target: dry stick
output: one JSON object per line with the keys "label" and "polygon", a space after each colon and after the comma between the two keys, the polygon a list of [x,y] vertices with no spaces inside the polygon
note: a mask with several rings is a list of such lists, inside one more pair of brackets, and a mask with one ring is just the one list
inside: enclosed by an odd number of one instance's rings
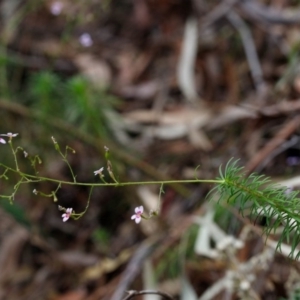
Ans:
{"label": "dry stick", "polygon": [[174,300],[174,298],[168,294],[163,292],[157,291],[148,290],[145,290],[141,291],[128,291],[129,295],[122,300],[127,300],[132,299],[136,296],[141,295],[150,295],[150,294],[154,295],[158,295],[164,298],[165,299]]}
{"label": "dry stick", "polygon": [[261,93],[265,91],[266,86],[263,78],[263,74],[253,39],[250,31],[245,23],[239,15],[233,11],[232,11],[227,14],[228,19],[240,34],[242,39],[243,45],[249,65],[251,73],[257,92]]}
{"label": "dry stick", "polygon": [[120,300],[132,282],[140,272],[144,262],[147,257],[149,257],[156,247],[164,240],[167,235],[163,234],[150,239],[146,240],[137,250],[128,264],[122,275],[119,283],[115,291],[110,300]]}
{"label": "dry stick", "polygon": [[284,100],[283,100],[278,103],[262,108],[259,111],[262,115],[270,117],[270,116],[285,115],[289,115],[289,114],[297,112],[299,109],[300,111],[300,99],[295,99],[297,100],[290,100],[292,101]]}
{"label": "dry stick", "polygon": [[274,158],[288,149],[293,147],[294,146],[299,144],[300,138],[295,136],[294,136],[289,140],[284,142],[266,157],[255,170],[258,174],[259,173],[265,168],[268,163],[274,159]]}
{"label": "dry stick", "polygon": [[298,24],[300,23],[300,12],[299,10],[287,12],[283,12],[266,6],[258,2],[253,0],[249,1],[250,0],[239,1],[239,5],[245,14],[255,20],[266,23],[283,24],[287,25]]}
{"label": "dry stick", "polygon": [[[24,106],[20,104],[2,100],[0,100],[0,108],[19,115],[23,117],[37,120],[65,132],[69,135],[73,136],[79,139],[85,143],[91,145],[99,151],[103,153],[104,151],[104,146],[108,146],[115,156],[123,160],[128,164],[140,169],[146,174],[158,180],[169,180],[166,176],[157,171],[154,167],[125,152],[119,147],[115,145],[108,141],[100,141],[92,136],[82,131],[70,124],[52,116],[50,118],[46,118],[41,114],[34,110],[29,109]],[[184,197],[190,196],[190,191],[185,187],[179,184],[172,184],[171,187]]]}
{"label": "dry stick", "polygon": [[282,129],[278,132],[276,136],[267,143],[262,149],[258,151],[254,157],[249,161],[245,168],[247,170],[247,174],[248,174],[252,173],[267,156],[283,143],[284,143],[289,136],[300,126],[300,116],[296,116],[291,120],[284,125]]}
{"label": "dry stick", "polygon": [[[226,0],[222,2],[217,6],[210,12],[201,20],[201,29],[198,31],[201,32],[206,27],[210,26],[226,15],[233,7],[238,1],[238,0]],[[198,0],[193,0],[196,1]]]}

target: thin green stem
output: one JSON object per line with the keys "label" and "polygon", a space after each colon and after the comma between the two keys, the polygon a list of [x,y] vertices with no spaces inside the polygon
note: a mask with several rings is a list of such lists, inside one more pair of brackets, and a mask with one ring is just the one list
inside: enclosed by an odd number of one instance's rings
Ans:
{"label": "thin green stem", "polygon": [[8,144],[9,144],[12,151],[16,167],[17,172],[21,172],[20,171],[18,164],[16,153],[16,152],[13,147],[12,141],[11,137],[9,141],[8,140]]}
{"label": "thin green stem", "polygon": [[92,195],[93,189],[94,187],[92,186],[90,190],[86,206],[83,212],[79,213],[80,214],[76,214],[72,215],[74,216],[74,219],[78,220],[80,218],[85,214],[89,206],[91,197]]}
{"label": "thin green stem", "polygon": [[224,180],[207,180],[203,179],[183,180],[176,180],[154,181],[148,181],[128,182],[124,182],[102,183],[85,183],[81,182],[63,181],[56,179],[47,177],[32,175],[18,171],[12,168],[8,167],[1,163],[0,164],[2,166],[11,172],[18,173],[21,177],[25,177],[32,180],[46,181],[51,182],[59,183],[63,185],[75,185],[79,186],[102,187],[112,187],[125,186],[148,185],[170,185],[174,184],[197,183],[205,183],[220,184],[224,183]]}
{"label": "thin green stem", "polygon": [[69,169],[74,182],[75,184],[76,182],[76,177],[73,171],[71,166],[68,161],[64,156],[63,159],[63,160],[67,165]]}

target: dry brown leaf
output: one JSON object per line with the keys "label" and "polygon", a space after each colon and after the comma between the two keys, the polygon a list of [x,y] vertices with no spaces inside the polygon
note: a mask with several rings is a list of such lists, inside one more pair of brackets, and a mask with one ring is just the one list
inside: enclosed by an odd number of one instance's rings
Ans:
{"label": "dry brown leaf", "polygon": [[55,57],[53,58],[59,57],[63,57],[72,55],[72,48],[65,45],[61,43],[59,39],[48,38],[46,39],[35,42],[35,51],[41,52],[42,53],[50,57]]}
{"label": "dry brown leaf", "polygon": [[158,91],[159,87],[158,83],[154,81],[149,81],[137,85],[133,85],[125,86],[119,92],[123,97],[128,98],[136,98],[140,100],[149,99],[155,96],[155,95]]}
{"label": "dry brown leaf", "polygon": [[0,283],[5,281],[13,277],[17,269],[21,251],[22,251],[24,243],[28,240],[29,236],[28,231],[21,227],[16,225],[16,226],[1,242],[2,248],[1,246],[0,261]]}
{"label": "dry brown leaf", "polygon": [[98,263],[86,269],[81,278],[82,278],[83,281],[87,281],[94,280],[99,278],[103,275],[107,273],[111,272],[117,269],[119,266],[128,261],[132,254],[132,250],[128,249],[126,249],[121,252],[119,256],[114,259],[109,258],[105,258],[101,259]]}
{"label": "dry brown leaf", "polygon": [[81,289],[79,289],[75,291],[71,291],[56,297],[52,299],[54,300],[81,300],[86,299],[87,294],[85,290]]}
{"label": "dry brown leaf", "polygon": [[93,255],[77,251],[64,251],[56,254],[56,260],[70,267],[85,267],[93,265],[97,263],[99,258],[95,255]]}
{"label": "dry brown leaf", "polygon": [[143,129],[142,130],[147,137],[154,137],[166,140],[170,140],[179,138],[188,137],[192,145],[205,151],[209,150],[213,147],[203,131],[199,130],[209,123],[211,118],[211,111],[207,109],[191,109],[183,106],[180,110],[158,113],[153,110],[137,110],[123,115],[128,124],[137,123],[154,123],[159,125],[155,126],[152,125]]}

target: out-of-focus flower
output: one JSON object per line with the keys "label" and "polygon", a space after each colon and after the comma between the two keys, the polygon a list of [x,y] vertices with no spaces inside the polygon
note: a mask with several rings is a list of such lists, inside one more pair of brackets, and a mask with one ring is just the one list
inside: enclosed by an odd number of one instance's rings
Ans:
{"label": "out-of-focus flower", "polygon": [[140,223],[142,217],[141,217],[143,213],[144,210],[143,206],[139,206],[141,207],[136,207],[135,209],[135,213],[131,218],[133,221],[134,219],[137,224]]}
{"label": "out-of-focus flower", "polygon": [[99,174],[101,178],[103,176],[104,176],[102,173],[104,169],[102,166],[99,170],[94,171],[94,174],[95,176]]}
{"label": "out-of-focus flower", "polygon": [[36,196],[38,193],[39,192],[35,189],[34,188],[33,192]]}
{"label": "out-of-focus flower", "polygon": [[251,286],[249,281],[247,280],[242,280],[240,283],[240,288],[245,291],[250,289]]}
{"label": "out-of-focus flower", "polygon": [[287,157],[286,161],[289,166],[295,166],[300,164],[300,157],[296,156],[291,156]]}
{"label": "out-of-focus flower", "polygon": [[63,3],[59,1],[56,1],[52,3],[50,7],[50,10],[53,15],[57,16],[61,14],[63,7]]}
{"label": "out-of-focus flower", "polygon": [[84,33],[79,37],[79,41],[81,45],[85,47],[89,47],[93,45],[93,41],[89,33]]}
{"label": "out-of-focus flower", "polygon": [[29,155],[28,154],[25,150],[23,153],[25,158]]}
{"label": "out-of-focus flower", "polygon": [[70,217],[72,213],[73,208],[72,210],[72,208],[67,208],[65,213],[63,215],[62,213],[63,222],[66,222]]}
{"label": "out-of-focus flower", "polygon": [[10,138],[10,139],[17,136],[19,134],[17,133],[13,133],[15,134],[8,132],[10,133],[4,134],[0,134],[0,136],[5,136]]}
{"label": "out-of-focus flower", "polygon": [[6,144],[6,141],[2,138],[0,138],[0,143],[5,144]]}

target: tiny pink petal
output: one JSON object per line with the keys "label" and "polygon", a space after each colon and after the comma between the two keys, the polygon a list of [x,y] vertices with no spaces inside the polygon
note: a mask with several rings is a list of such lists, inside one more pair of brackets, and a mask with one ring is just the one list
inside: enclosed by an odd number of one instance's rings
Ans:
{"label": "tiny pink petal", "polygon": [[138,215],[135,219],[136,224],[140,223],[141,219],[140,215],[139,217]]}
{"label": "tiny pink petal", "polygon": [[64,222],[65,222],[69,219],[69,215],[65,214],[62,215],[63,221]]}
{"label": "tiny pink petal", "polygon": [[4,139],[0,138],[0,143],[5,144],[6,144],[6,141]]}
{"label": "tiny pink petal", "polygon": [[136,207],[135,209],[135,213],[138,214],[142,214],[143,212],[143,206],[139,206],[141,207]]}

